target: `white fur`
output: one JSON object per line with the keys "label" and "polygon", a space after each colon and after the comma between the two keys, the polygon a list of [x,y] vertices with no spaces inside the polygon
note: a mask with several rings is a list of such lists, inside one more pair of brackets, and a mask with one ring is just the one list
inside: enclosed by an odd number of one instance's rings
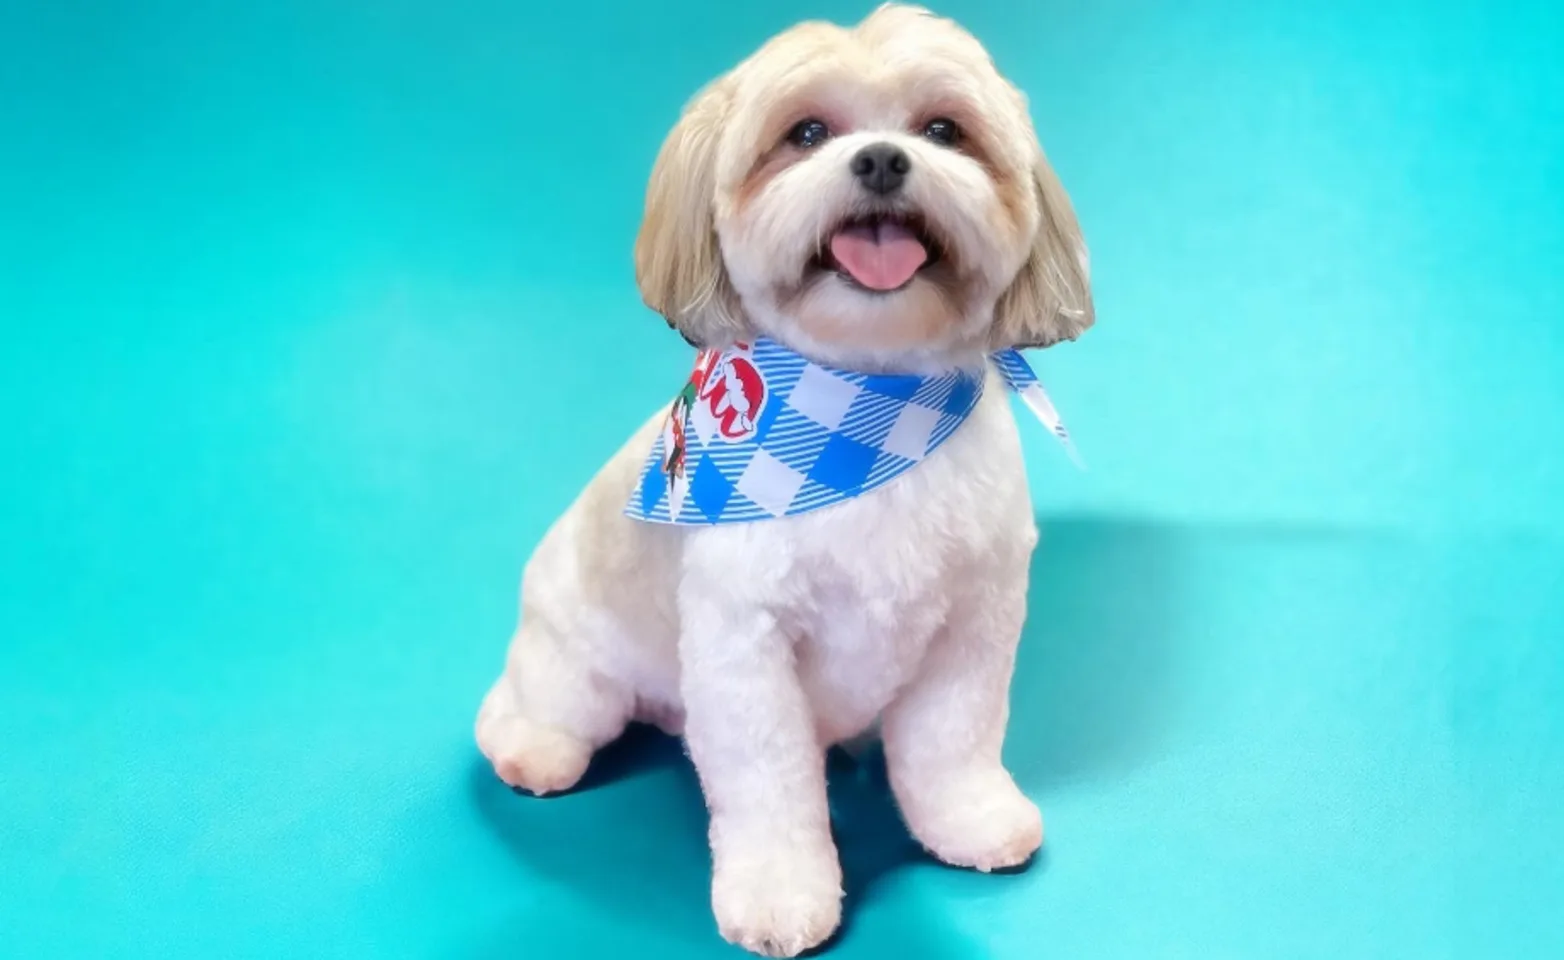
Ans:
{"label": "white fur", "polygon": [[[936,858],[986,871],[1024,863],[1042,843],[1042,818],[1001,765],[1009,682],[1025,610],[1029,560],[1037,535],[1013,417],[1003,383],[993,374],[970,420],[913,471],[849,502],[792,518],[712,527],[674,527],[634,521],[622,515],[666,414],[656,415],[613,457],[542,541],[524,574],[520,620],[504,673],[485,697],[477,722],[477,743],[505,782],[540,794],[568,789],[582,776],[593,754],[633,720],[655,723],[688,742],[710,810],[714,909],[723,936],[759,953],[790,956],[823,942],[841,921],[841,873],[828,825],[824,751],[880,725],[894,794],[912,833]],[[776,135],[741,125],[718,132],[710,95],[693,106],[659,161],[637,257],[646,298],[697,301],[657,306],[689,336],[765,332],[822,361],[851,356],[882,369],[928,369],[970,363],[1004,338],[1071,337],[1090,322],[1082,252],[1067,203],[1050,180],[1020,102],[968,35],[917,10],[884,8],[852,32],[810,24],[774,42],[724,80],[728,100],[742,104],[745,88],[836,51],[833,107],[885,128],[860,128],[785,169],[741,203],[742,175]],[[824,279],[804,309],[830,313],[824,324],[779,309],[778,286],[797,282],[812,243],[858,201],[844,168],[857,144],[898,137],[915,159],[904,202],[939,225],[970,275],[878,296]],[[953,89],[988,118],[993,172],[889,126],[915,122],[925,87],[948,104]],[[843,81],[870,69],[865,63],[896,64],[911,81],[884,86],[879,100]],[[899,312],[919,311],[917,336],[893,328]],[[845,321],[856,331],[845,341],[822,334]],[[1040,311],[1009,319],[995,311]]]}
{"label": "white fur", "polygon": [[1036,536],[1015,426],[1001,382],[992,381],[972,418],[918,468],[892,483],[835,508],[784,520],[689,530],[649,525],[622,516],[663,415],[654,418],[616,455],[544,539],[526,569],[521,616],[506,671],[486,697],[476,728],[480,747],[506,782],[541,794],[568,788],[582,775],[593,750],[615,738],[629,719],[647,720],[686,737],[710,807],[715,876],[713,903],[724,934],[756,951],[790,956],[825,939],[839,923],[841,883],[825,807],[824,749],[866,731],[883,714],[882,732],[895,793],[915,837],[946,862],[985,869],[1019,865],[1042,841],[1041,818],[999,765],[1011,668],[1024,610],[1028,559]]}

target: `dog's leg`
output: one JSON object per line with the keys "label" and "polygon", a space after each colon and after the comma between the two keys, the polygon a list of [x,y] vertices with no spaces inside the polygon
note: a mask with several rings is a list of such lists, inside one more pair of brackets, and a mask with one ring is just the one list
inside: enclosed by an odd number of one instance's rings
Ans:
{"label": "dog's leg", "polygon": [[616,738],[625,727],[633,704],[633,695],[592,667],[585,657],[585,651],[557,635],[545,622],[523,623],[512,642],[506,670],[485,697],[476,722],[477,742],[500,778],[510,785],[540,795],[569,789],[584,775],[594,750]]}
{"label": "dog's leg", "polygon": [[1035,805],[1022,794],[1000,761],[1008,709],[1008,690],[1025,609],[1027,571],[1024,562],[987,583],[977,596],[958,602],[915,681],[891,705],[883,716],[883,737],[892,789],[912,833],[933,855],[950,864],[986,871],[1024,864],[1042,843],[1042,819]]}
{"label": "dog's leg", "polygon": [[794,956],[825,941],[839,925],[841,914],[841,870],[830,832],[825,786],[824,757],[807,699],[796,677],[791,646],[769,613],[709,597],[683,598],[683,622],[681,687],[687,713],[685,735],[708,803],[714,869],[712,899],[721,934],[729,941],[766,956]]}

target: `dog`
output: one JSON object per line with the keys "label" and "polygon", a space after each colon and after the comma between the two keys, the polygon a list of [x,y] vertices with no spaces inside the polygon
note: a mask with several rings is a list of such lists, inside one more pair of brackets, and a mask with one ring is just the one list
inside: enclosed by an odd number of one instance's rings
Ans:
{"label": "dog", "polygon": [[643,522],[625,514],[667,420],[656,415],[607,463],[541,541],[523,573],[520,620],[503,673],[482,702],[475,729],[479,747],[505,783],[540,796],[572,788],[595,753],[632,722],[650,722],[685,740],[709,808],[713,908],[721,936],[756,953],[790,957],[825,942],[841,923],[842,875],[828,817],[824,759],[828,747],[878,732],[894,797],[912,835],[938,860],[981,872],[1024,865],[1043,842],[1042,816],[1000,762],[1015,654],[1026,612],[1029,560],[1038,538],[1014,416],[987,358],[999,349],[1048,346],[1080,336],[1094,321],[1085,247],[1069,200],[1040,147],[1023,95],[1001,76],[979,41],[954,23],[912,6],[885,5],[851,28],[809,21],[777,36],[690,101],[654,161],[634,259],[643,301],[704,354],[768,337],[814,362],[875,375],[928,375],[987,368],[988,385],[961,427],[904,476],[829,508],[760,522],[697,526]]}

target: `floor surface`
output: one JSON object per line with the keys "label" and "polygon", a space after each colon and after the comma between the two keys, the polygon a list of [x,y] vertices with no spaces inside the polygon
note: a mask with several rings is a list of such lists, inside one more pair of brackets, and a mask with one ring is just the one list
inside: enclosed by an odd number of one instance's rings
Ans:
{"label": "floor surface", "polygon": [[[469,733],[478,700],[500,667],[524,557],[597,466],[683,378],[688,350],[638,303],[628,259],[651,157],[685,97],[778,29],[807,15],[856,20],[868,4],[675,0],[660,4],[284,0],[262,4],[0,3],[0,715],[0,953],[17,957],[732,957],[709,916],[702,802],[676,744],[639,733],[604,756],[581,793],[543,802],[511,795],[484,768]],[[1043,529],[1006,753],[1048,821],[1047,851],[1025,874],[989,878],[936,867],[908,841],[875,767],[832,761],[833,797],[850,888],[849,923],[831,958],[1546,958],[1564,953],[1564,402],[1564,15],[1547,3],[950,2],[1022,87],[1091,241],[1100,324],[1080,342],[1035,357],[1091,468],[1078,473],[1037,428],[1026,428],[1028,464]]]}

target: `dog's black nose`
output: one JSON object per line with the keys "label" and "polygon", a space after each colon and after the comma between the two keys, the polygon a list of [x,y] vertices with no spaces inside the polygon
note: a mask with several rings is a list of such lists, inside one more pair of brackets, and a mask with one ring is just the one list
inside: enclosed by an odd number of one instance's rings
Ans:
{"label": "dog's black nose", "polygon": [[881,142],[864,147],[855,154],[850,163],[851,171],[866,189],[878,195],[886,195],[900,189],[910,168],[910,158],[901,148],[889,143]]}

